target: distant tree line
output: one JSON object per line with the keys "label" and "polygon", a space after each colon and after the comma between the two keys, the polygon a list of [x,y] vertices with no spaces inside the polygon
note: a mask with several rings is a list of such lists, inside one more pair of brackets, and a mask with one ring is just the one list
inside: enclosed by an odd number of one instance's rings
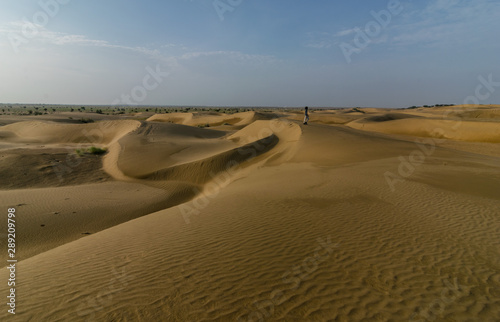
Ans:
{"label": "distant tree line", "polygon": [[429,105],[417,106],[413,106],[406,108],[409,109],[414,109],[423,107],[424,108],[440,107],[451,106],[455,106],[455,104],[436,104],[434,105]]}

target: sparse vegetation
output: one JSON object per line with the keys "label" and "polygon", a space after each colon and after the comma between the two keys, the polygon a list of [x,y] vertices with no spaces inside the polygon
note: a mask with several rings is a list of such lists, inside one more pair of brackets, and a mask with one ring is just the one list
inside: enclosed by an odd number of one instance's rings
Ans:
{"label": "sparse vegetation", "polygon": [[85,154],[100,155],[104,154],[108,151],[107,150],[106,148],[100,148],[93,146],[87,149],[76,149],[75,151],[77,155],[82,156]]}
{"label": "sparse vegetation", "polygon": [[39,112],[35,115],[40,115],[56,113],[64,113],[69,112],[86,114],[73,118],[76,120],[82,117],[92,117],[95,113],[103,115],[118,115],[131,116],[135,113],[156,113],[161,114],[178,112],[179,113],[193,113],[214,112],[223,113],[227,115],[242,112],[255,111],[260,112],[281,110],[285,112],[286,108],[271,108],[253,107],[225,107],[215,106],[213,107],[205,106],[124,106],[99,105],[92,106],[47,104],[0,104],[0,114],[12,113],[12,115],[32,115],[36,112]]}
{"label": "sparse vegetation", "polygon": [[353,107],[353,111],[358,112],[364,114],[366,114],[366,112],[362,110],[358,107],[354,108]]}
{"label": "sparse vegetation", "polygon": [[208,124],[200,124],[196,126],[200,128],[205,128],[210,127],[210,124],[206,123]]}
{"label": "sparse vegetation", "polygon": [[89,148],[88,151],[91,154],[98,155],[105,154],[107,151],[107,149],[103,149],[96,147],[93,146]]}
{"label": "sparse vegetation", "polygon": [[415,106],[408,107],[405,109],[409,109],[424,108],[441,107],[451,107],[456,105],[454,104],[433,104],[435,105],[431,105]]}

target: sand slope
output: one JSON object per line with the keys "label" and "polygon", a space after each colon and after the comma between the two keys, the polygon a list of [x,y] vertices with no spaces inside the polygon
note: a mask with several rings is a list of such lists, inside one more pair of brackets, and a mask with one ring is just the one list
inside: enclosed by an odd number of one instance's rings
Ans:
{"label": "sand slope", "polygon": [[492,122],[464,121],[437,120],[433,119],[421,119],[414,117],[398,117],[392,114],[388,114],[383,116],[366,118],[349,123],[349,126],[358,129],[393,134],[401,134],[422,137],[441,138],[462,141],[482,142],[493,143],[500,143],[500,123]]}
{"label": "sand slope", "polygon": [[106,145],[113,142],[125,134],[137,128],[141,124],[137,121],[123,121],[103,121],[94,123],[82,124],[62,124],[56,123],[35,121],[25,122],[19,122],[7,125],[1,128],[0,135],[9,142],[50,144],[51,143],[94,143]]}
{"label": "sand slope", "polygon": [[[439,111],[413,113],[368,110],[356,116],[348,125],[311,123],[307,126],[293,120],[300,117],[250,119],[240,128],[200,128],[179,122],[146,121],[120,136],[109,136],[109,153],[103,158],[104,170],[114,180],[77,186],[0,191],[2,208],[24,202],[17,209],[23,229],[31,237],[19,245],[24,258],[18,263],[19,275],[17,320],[84,321],[415,321],[497,321],[500,317],[500,196],[500,157],[481,153],[485,144],[498,150],[499,142],[492,140],[496,121],[466,121],[457,135],[450,120],[438,120]],[[440,140],[428,133],[439,124],[449,137],[469,141]],[[67,231],[67,235],[41,235],[40,221],[48,222],[44,228]],[[472,130],[484,123],[492,124],[485,133]],[[212,116],[184,116],[207,123]],[[95,233],[77,239],[78,233],[95,229]],[[0,279],[7,280],[7,270],[0,271]],[[2,320],[8,316],[5,309],[0,314]],[[343,111],[326,111],[325,116]],[[418,145],[422,138],[432,139]],[[7,286],[0,284],[2,295]]]}
{"label": "sand slope", "polygon": [[243,112],[232,114],[228,114],[213,112],[195,113],[180,113],[156,114],[146,120],[150,122],[167,122],[194,126],[203,125],[218,126],[226,124],[239,126],[243,125],[247,125],[257,120],[268,119],[274,118],[272,115],[251,111],[247,112]]}

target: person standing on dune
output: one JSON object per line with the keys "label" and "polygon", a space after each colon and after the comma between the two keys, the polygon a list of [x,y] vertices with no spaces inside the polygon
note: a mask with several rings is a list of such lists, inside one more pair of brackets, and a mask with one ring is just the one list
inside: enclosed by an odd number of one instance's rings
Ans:
{"label": "person standing on dune", "polygon": [[305,110],[305,115],[303,123],[305,125],[307,125],[309,120],[308,108],[306,105]]}

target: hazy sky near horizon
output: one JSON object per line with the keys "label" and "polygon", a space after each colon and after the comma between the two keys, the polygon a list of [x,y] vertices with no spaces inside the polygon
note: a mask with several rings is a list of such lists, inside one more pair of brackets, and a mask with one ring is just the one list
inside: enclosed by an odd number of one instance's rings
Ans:
{"label": "hazy sky near horizon", "polygon": [[19,103],[158,105],[283,106],[350,106],[405,107],[413,105],[455,103],[460,105],[468,96],[475,95],[481,76],[491,84],[480,91],[480,104],[500,104],[500,41],[497,33],[500,28],[500,0],[427,0],[423,1],[391,0],[316,1],[254,0],[178,0],[171,1],[93,0],[0,0],[0,103]]}

